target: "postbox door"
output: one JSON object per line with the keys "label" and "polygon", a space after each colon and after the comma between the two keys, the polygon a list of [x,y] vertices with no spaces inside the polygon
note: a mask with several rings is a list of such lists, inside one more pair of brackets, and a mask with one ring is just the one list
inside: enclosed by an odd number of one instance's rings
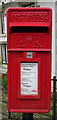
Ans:
{"label": "postbox door", "polygon": [[[10,96],[11,102],[11,109],[14,105],[14,109],[18,109],[18,108],[22,109],[23,108],[28,109],[26,108],[30,109],[34,108],[33,109],[39,108],[37,109],[44,108],[45,104],[45,98],[46,94],[45,89],[46,84],[44,83],[46,83],[45,80],[46,79],[45,76],[45,71],[46,73],[45,68],[46,70],[45,65],[45,53],[41,54],[39,53],[41,52],[35,52],[34,54],[34,58],[30,59],[32,58],[28,59],[27,57],[25,60],[23,52],[14,52],[10,54],[11,58],[10,56],[10,64],[12,64],[11,69],[12,73],[11,71],[11,76],[12,76],[14,77],[10,77],[11,81],[10,85],[11,84],[10,88],[11,86],[11,91],[12,91]],[[21,70],[22,68],[20,69],[22,63],[36,63],[34,64],[39,67],[36,67],[37,70],[38,74],[36,73],[38,76],[38,78],[36,82],[37,82],[37,92],[38,90],[37,94],[29,94],[29,95],[27,94],[28,92],[25,94],[26,93],[22,93],[21,88],[22,81],[21,78],[22,80],[21,75]],[[27,82],[28,84],[29,86],[29,82]],[[28,105],[26,104],[28,101]],[[35,72],[34,70],[33,72]],[[29,90],[28,88],[27,90]],[[33,55],[33,52],[32,53]]]}

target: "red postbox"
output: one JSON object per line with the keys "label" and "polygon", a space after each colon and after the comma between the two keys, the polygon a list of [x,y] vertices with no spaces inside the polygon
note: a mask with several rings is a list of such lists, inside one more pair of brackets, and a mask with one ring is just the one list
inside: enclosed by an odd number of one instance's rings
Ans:
{"label": "red postbox", "polygon": [[9,8],[7,11],[7,44],[8,62],[8,109],[10,112],[14,112],[33,113],[49,112],[50,110],[51,91],[51,49],[52,43],[51,45],[52,35],[52,10],[49,8]]}

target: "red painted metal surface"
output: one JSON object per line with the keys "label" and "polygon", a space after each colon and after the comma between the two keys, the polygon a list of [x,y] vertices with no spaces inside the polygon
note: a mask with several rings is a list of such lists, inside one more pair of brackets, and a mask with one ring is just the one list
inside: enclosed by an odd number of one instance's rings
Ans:
{"label": "red painted metal surface", "polygon": [[[7,44],[8,62],[8,111],[13,112],[34,113],[49,112],[50,110],[51,92],[51,55],[52,37],[52,10],[49,8],[9,8],[7,11]],[[21,62],[38,63],[38,94],[36,95],[21,95]],[[27,52],[32,52],[32,58],[27,58],[26,56]]]}

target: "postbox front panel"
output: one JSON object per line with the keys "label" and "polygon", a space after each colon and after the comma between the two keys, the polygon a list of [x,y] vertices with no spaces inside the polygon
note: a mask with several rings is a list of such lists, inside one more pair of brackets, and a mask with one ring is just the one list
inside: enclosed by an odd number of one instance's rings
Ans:
{"label": "postbox front panel", "polygon": [[[25,8],[20,8],[14,9],[16,8],[12,8],[8,10],[7,15],[8,37],[7,47],[8,55],[8,110],[11,112],[33,112],[49,112],[50,108],[51,89],[51,22],[52,24],[51,17],[51,9],[47,8]],[[32,14],[32,19],[31,17]]]}

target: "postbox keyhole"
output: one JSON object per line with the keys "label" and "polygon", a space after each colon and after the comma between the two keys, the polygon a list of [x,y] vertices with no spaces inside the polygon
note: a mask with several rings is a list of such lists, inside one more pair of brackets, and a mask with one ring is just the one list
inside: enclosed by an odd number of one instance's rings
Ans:
{"label": "postbox keyhole", "polygon": [[19,81],[17,80],[16,80],[17,82]]}

